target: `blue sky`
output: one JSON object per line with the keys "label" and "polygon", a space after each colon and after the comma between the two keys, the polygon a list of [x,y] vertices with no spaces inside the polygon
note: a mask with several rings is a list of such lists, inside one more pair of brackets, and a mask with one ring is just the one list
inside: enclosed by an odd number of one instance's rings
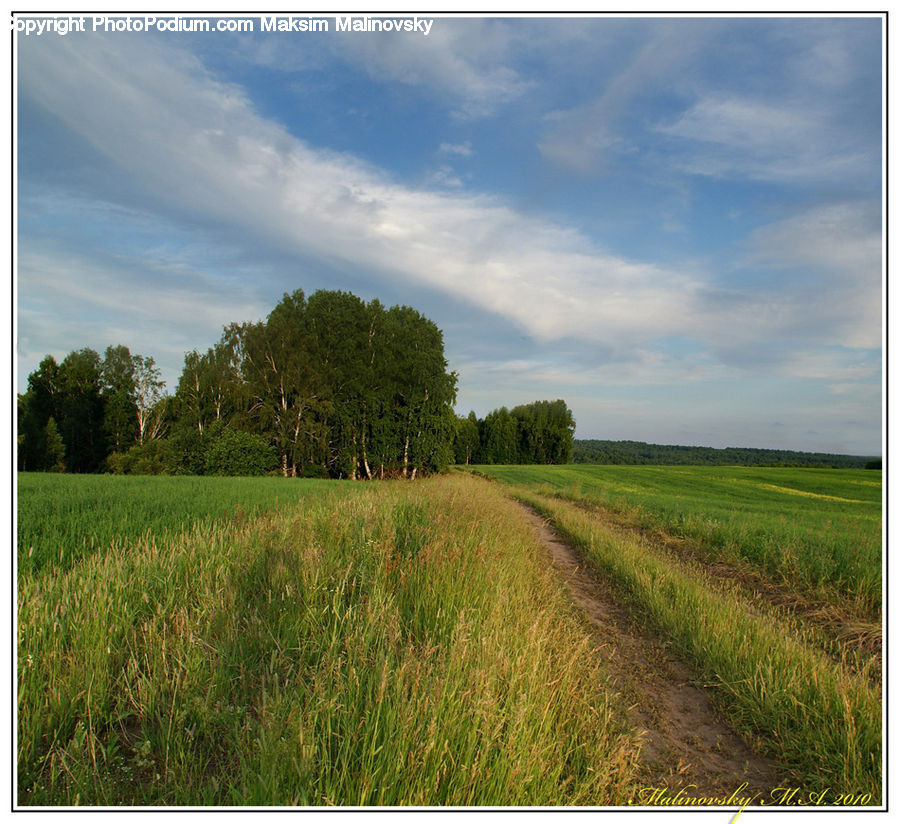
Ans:
{"label": "blue sky", "polygon": [[88,33],[17,35],[18,216],[17,360],[19,392],[44,355],[119,344],[156,359],[172,392],[188,350],[211,347],[229,322],[262,319],[286,291],[331,288],[416,307],[442,328],[449,365],[459,373],[458,409],[463,415],[545,398],[565,397],[577,420],[577,437],[881,454],[882,433],[882,22],[880,18],[449,18],[434,18],[430,33],[335,32],[285,33],[255,33]]}

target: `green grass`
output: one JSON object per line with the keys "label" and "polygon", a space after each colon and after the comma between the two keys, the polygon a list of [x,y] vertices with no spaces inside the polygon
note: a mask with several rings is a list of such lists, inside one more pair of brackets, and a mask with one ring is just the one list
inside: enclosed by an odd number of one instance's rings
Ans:
{"label": "green grass", "polygon": [[[160,532],[139,525],[128,539],[108,526],[109,545],[95,538],[95,552],[64,556],[65,568],[56,569],[52,559],[20,573],[18,584],[18,803],[132,805],[601,805],[625,803],[634,793],[636,747],[582,624],[515,505],[496,487],[474,477],[455,476],[417,481],[326,485],[292,481],[295,500],[246,519],[222,518],[205,503],[186,516],[195,526],[185,531],[182,501]],[[148,500],[173,501],[170,479],[148,479],[141,492]],[[64,512],[62,505],[46,499],[46,512]],[[256,481],[238,482],[250,495]],[[121,485],[122,496],[138,489]]]}
{"label": "green grass", "polygon": [[17,563],[19,576],[26,576],[48,567],[58,573],[95,551],[105,551],[112,545],[126,545],[147,535],[162,540],[200,523],[240,521],[273,507],[295,504],[300,497],[330,488],[327,481],[311,481],[302,485],[287,483],[282,478],[163,477],[96,475],[70,475],[46,473],[19,473],[17,484]]}
{"label": "green grass", "polygon": [[737,467],[563,466],[481,466],[477,470],[512,485],[608,509],[645,528],[657,529],[693,540],[709,560],[754,564],[778,581],[807,594],[839,604],[864,619],[877,622],[881,616],[882,564],[882,498],[881,471]]}
{"label": "green grass", "polygon": [[598,516],[568,502],[518,490],[515,495],[550,518],[558,530],[574,542],[590,565],[614,582],[639,617],[693,664],[735,730],[756,741],[794,775],[794,780],[807,791],[869,793],[876,804],[881,792],[881,692],[864,673],[852,673],[797,637],[780,621],[761,614],[738,599],[713,591],[694,568],[684,566],[641,540],[605,526]]}

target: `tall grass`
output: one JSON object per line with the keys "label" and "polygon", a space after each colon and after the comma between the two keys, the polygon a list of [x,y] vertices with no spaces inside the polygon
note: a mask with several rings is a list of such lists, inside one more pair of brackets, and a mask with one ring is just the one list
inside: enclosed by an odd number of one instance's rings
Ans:
{"label": "tall grass", "polygon": [[63,573],[22,576],[18,595],[18,804],[319,805],[600,805],[624,803],[633,791],[635,740],[618,720],[616,701],[581,624],[514,505],[488,484],[466,476],[353,486],[307,497],[242,524],[203,521],[184,533],[142,537],[84,557]]}
{"label": "tall grass", "polygon": [[620,514],[639,526],[691,539],[709,560],[753,564],[779,582],[807,595],[833,603],[868,621],[880,621],[882,590],[882,522],[881,475],[878,471],[741,467],[568,466],[564,467],[479,467],[480,471],[513,485],[604,508]]}
{"label": "tall grass", "polygon": [[166,477],[95,475],[70,475],[46,473],[19,473],[17,481],[17,563],[19,576],[26,576],[48,567],[58,573],[92,552],[105,550],[113,543],[127,544],[144,536],[152,536],[158,540],[190,528],[197,521],[240,521],[272,507],[294,503],[298,498],[326,488],[328,481],[312,481],[300,485],[280,478]]}
{"label": "tall grass", "polygon": [[854,676],[816,650],[791,637],[780,623],[742,608],[739,602],[711,591],[704,582],[666,556],[658,555],[644,543],[611,531],[590,514],[566,502],[518,490],[517,497],[538,509],[581,549],[590,564],[611,578],[631,600],[636,611],[696,666],[735,729],[761,742],[766,750],[794,773],[805,790],[869,793],[876,804],[881,792],[881,694],[864,675]]}

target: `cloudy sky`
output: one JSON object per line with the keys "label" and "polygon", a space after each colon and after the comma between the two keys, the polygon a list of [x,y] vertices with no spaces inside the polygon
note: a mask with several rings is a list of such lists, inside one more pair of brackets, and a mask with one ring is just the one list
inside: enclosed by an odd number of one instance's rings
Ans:
{"label": "cloudy sky", "polygon": [[881,454],[882,429],[882,20],[878,18],[436,18],[429,32],[338,32],[331,17],[328,31],[263,33],[256,17],[253,33],[124,32],[17,35],[18,239],[17,301],[18,391],[44,355],[118,344],[155,358],[173,392],[187,350],[211,347],[229,322],[263,319],[285,291],[331,288],[416,307],[443,329],[447,358],[458,375],[460,413],[562,396],[576,414],[577,437]]}

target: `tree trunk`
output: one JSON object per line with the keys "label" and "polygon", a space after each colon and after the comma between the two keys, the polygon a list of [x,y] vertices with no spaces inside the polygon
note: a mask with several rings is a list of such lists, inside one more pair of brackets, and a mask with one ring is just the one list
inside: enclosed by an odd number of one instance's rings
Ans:
{"label": "tree trunk", "polygon": [[287,454],[283,452],[282,457],[282,467],[283,477],[288,478],[288,463]]}
{"label": "tree trunk", "polygon": [[[367,456],[365,444],[365,432],[364,428],[361,437],[361,448],[362,460],[367,480],[372,481],[372,474],[367,460]],[[362,425],[365,426],[365,420]]]}

